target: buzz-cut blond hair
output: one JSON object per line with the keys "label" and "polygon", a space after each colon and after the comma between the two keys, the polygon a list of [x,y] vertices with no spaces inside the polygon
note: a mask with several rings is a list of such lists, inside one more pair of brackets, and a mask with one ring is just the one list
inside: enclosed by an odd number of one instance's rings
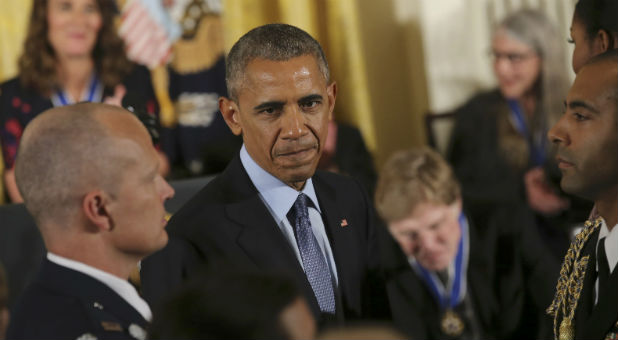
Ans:
{"label": "buzz-cut blond hair", "polygon": [[443,158],[435,151],[427,147],[422,147],[398,152],[392,155],[382,170],[378,180],[375,198],[376,209],[381,217],[388,222],[400,220],[411,215],[415,208],[422,203],[429,203],[450,205],[458,200],[461,196],[460,186],[451,168]]}

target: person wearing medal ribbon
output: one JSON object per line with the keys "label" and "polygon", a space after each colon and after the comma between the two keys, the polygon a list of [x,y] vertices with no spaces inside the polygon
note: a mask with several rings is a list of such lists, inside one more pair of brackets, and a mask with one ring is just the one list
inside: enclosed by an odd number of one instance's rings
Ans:
{"label": "person wearing medal ribbon", "polygon": [[595,211],[585,225],[572,243],[562,265],[554,299],[547,312],[554,317],[554,333],[556,339],[616,339],[618,335],[618,274],[616,267],[618,259],[618,50],[614,49],[594,57],[581,67],[566,98],[564,114],[548,133],[549,140],[557,146],[557,160],[562,176],[560,184],[565,191],[595,202]]}
{"label": "person wearing medal ribbon", "polygon": [[563,109],[563,100],[569,86],[567,59],[564,52],[565,44],[557,29],[541,12],[528,9],[512,13],[498,25],[492,37],[491,52],[493,59],[493,70],[497,80],[497,89],[476,95],[456,111],[455,125],[451,137],[447,158],[462,186],[463,197],[469,210],[470,217],[479,225],[484,225],[495,214],[513,204],[519,204],[535,213],[535,222],[542,237],[558,262],[564,255],[569,245],[569,229],[586,218],[591,208],[589,203],[562,193],[558,185],[559,173],[550,154],[550,146],[545,137],[547,131],[557,120]]}
{"label": "person wearing medal ribbon", "polygon": [[[9,198],[14,202],[23,201],[14,180],[14,165],[21,136],[26,125],[40,113],[50,108],[83,101],[94,102],[104,102],[120,106],[127,91],[134,101],[144,105],[144,111],[153,116],[158,113],[158,106],[148,71],[145,67],[134,65],[125,57],[123,41],[116,34],[113,20],[116,13],[115,2],[110,0],[34,0],[23,53],[19,59],[19,76],[0,84],[0,138],[5,166],[4,180]],[[165,165],[165,157],[159,152],[160,161]]]}
{"label": "person wearing medal ribbon", "polygon": [[381,251],[393,321],[398,328],[412,338],[421,339],[548,338],[551,333],[550,320],[544,314],[545,303],[551,300],[553,288],[554,266],[535,229],[530,226],[531,216],[520,210],[514,216],[506,215],[493,221],[494,226],[485,229],[493,232],[482,235],[463,212],[460,187],[451,168],[437,152],[425,147],[417,149],[401,151],[393,155],[383,168],[378,181],[375,202],[377,211],[388,226],[382,229]]}

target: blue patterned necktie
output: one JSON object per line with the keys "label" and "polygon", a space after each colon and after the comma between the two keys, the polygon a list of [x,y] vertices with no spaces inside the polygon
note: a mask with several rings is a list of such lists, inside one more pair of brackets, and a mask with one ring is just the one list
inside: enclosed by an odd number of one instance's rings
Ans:
{"label": "blue patterned necktie", "polygon": [[323,313],[335,314],[335,305],[334,290],[330,270],[313,233],[308,213],[308,196],[302,193],[300,193],[287,216],[294,229],[297,243],[303,263],[305,273],[311,286],[320,308]]}

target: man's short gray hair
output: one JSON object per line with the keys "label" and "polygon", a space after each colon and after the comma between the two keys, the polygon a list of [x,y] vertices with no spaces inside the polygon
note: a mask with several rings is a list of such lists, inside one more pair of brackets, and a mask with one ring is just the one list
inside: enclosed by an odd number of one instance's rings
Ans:
{"label": "man's short gray hair", "polygon": [[37,116],[26,128],[20,144],[15,173],[17,184],[26,206],[39,225],[48,220],[59,223],[75,214],[85,194],[92,189],[101,189],[113,193],[125,163],[117,156],[118,150],[114,150],[114,141],[108,129],[97,119],[96,114],[106,110],[121,110],[123,109],[103,104],[81,103],[75,105],[51,109]]}
{"label": "man's short gray hair", "polygon": [[248,64],[253,60],[258,58],[275,61],[286,61],[293,58],[308,55],[313,55],[323,76],[328,83],[330,77],[328,64],[322,48],[318,42],[306,32],[294,26],[283,24],[268,24],[253,29],[240,38],[234,45],[230,51],[226,61],[226,80],[229,97],[233,100],[237,100],[238,91],[244,78],[244,72]]}

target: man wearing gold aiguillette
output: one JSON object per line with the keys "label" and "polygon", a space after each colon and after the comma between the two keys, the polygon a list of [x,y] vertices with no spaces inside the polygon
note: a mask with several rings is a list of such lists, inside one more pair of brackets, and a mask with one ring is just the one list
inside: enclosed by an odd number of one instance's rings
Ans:
{"label": "man wearing gold aiguillette", "polygon": [[596,206],[596,211],[570,246],[562,266],[554,299],[547,312],[554,317],[554,338],[565,339],[618,339],[618,272],[615,268],[618,259],[618,50],[613,50],[592,59],[580,70],[567,96],[565,113],[547,135],[557,148],[557,161],[562,173],[561,186],[564,191],[592,200]]}

